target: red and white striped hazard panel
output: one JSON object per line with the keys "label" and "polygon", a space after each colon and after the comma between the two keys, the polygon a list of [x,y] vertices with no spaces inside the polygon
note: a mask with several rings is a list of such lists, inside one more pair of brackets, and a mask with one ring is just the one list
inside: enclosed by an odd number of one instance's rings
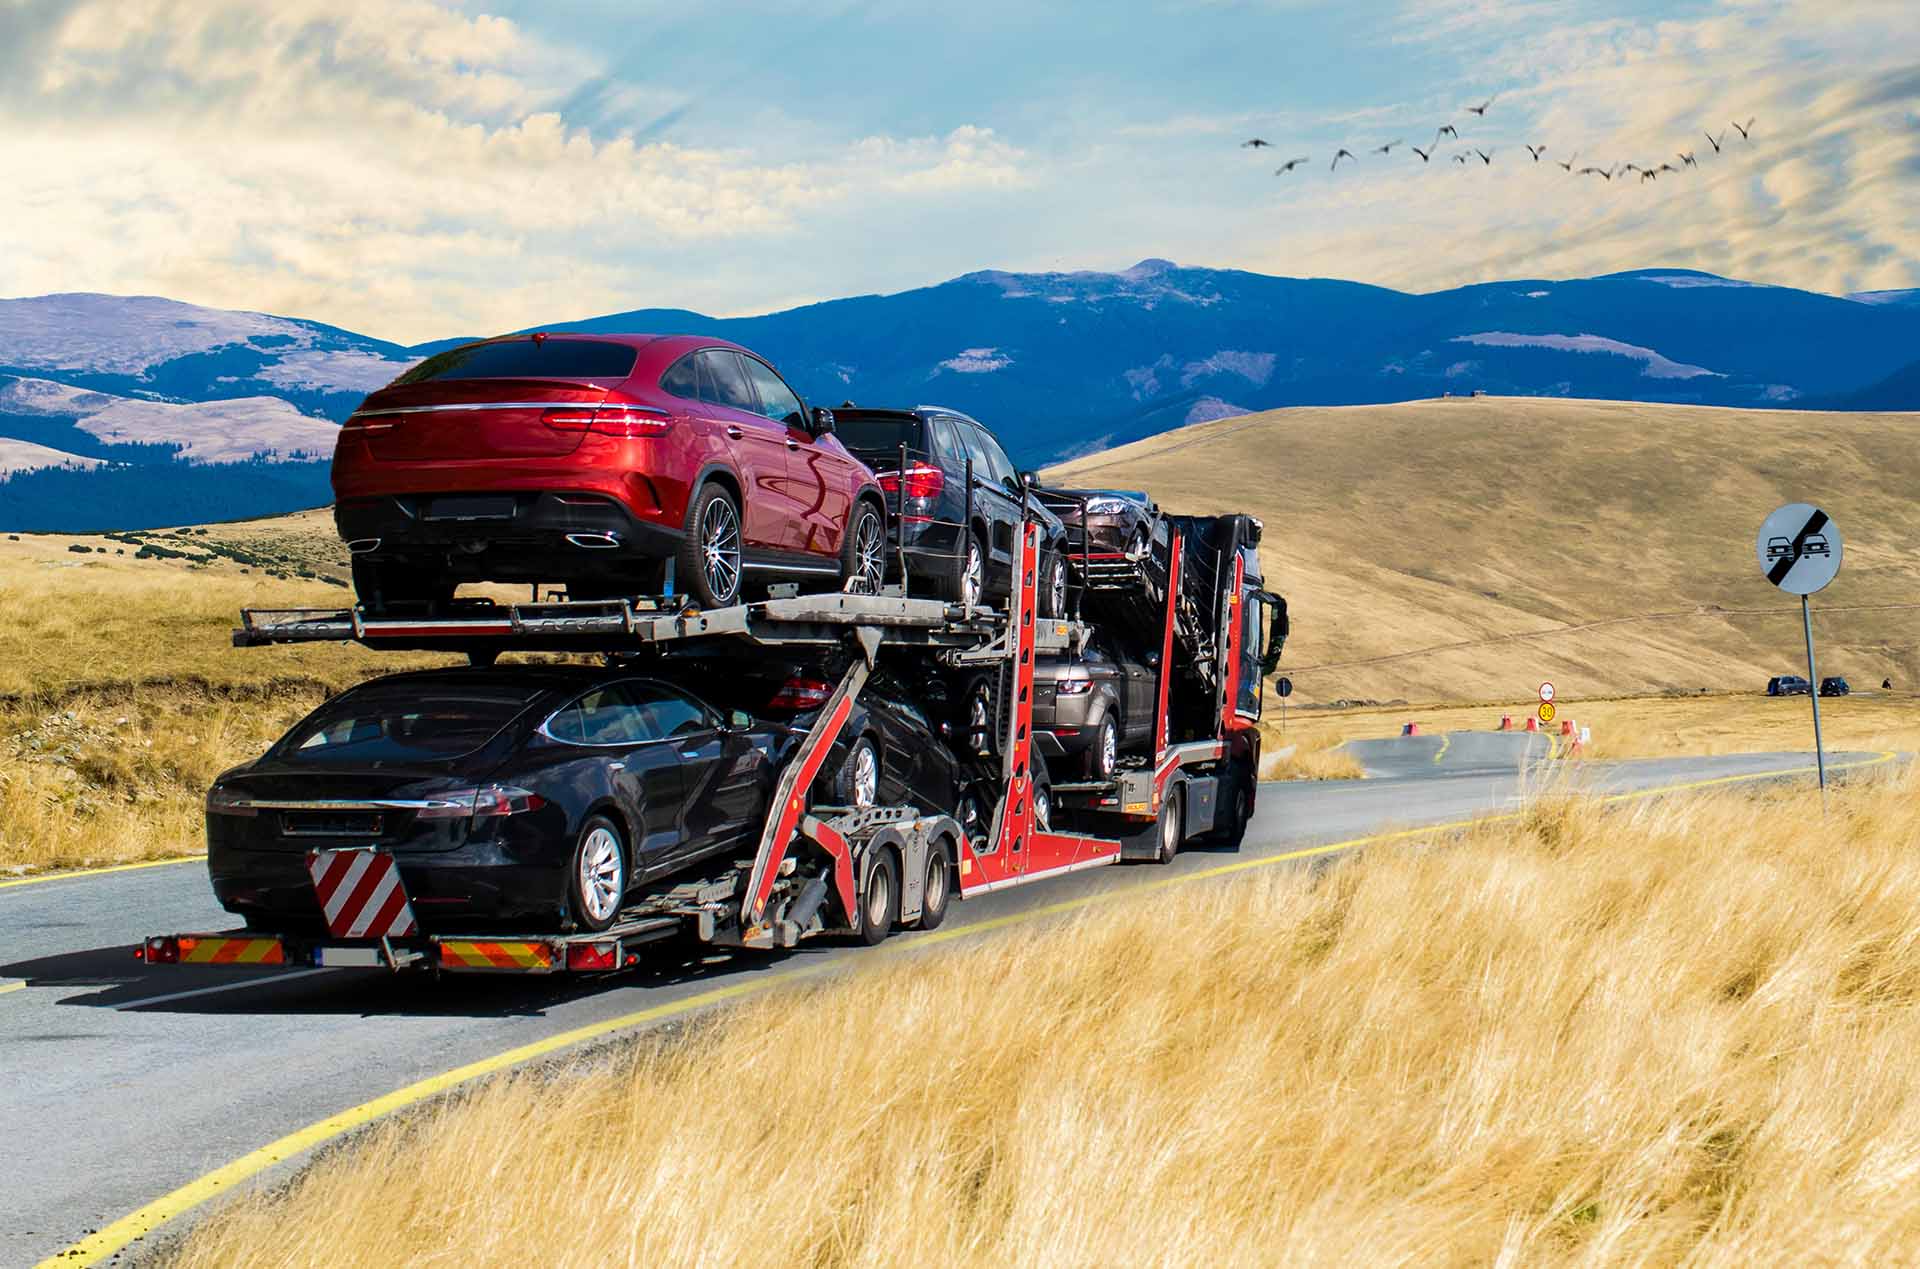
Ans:
{"label": "red and white striped hazard panel", "polygon": [[391,854],[371,849],[311,851],[306,860],[331,935],[336,938],[371,939],[411,936],[418,930],[397,866]]}

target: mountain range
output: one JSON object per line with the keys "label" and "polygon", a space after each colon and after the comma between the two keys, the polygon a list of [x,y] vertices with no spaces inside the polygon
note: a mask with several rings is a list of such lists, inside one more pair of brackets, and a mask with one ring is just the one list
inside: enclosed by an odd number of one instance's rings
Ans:
{"label": "mountain range", "polygon": [[[1374,403],[1471,392],[1819,409],[1920,410],[1920,290],[1829,296],[1680,269],[1648,269],[1587,279],[1497,281],[1419,296],[1341,280],[1278,277],[1147,260],[1119,272],[1025,273],[982,271],[909,292],[840,299],[762,316],[719,319],[679,309],[641,309],[529,329],[714,334],[767,355],[813,404],[949,404],[989,422],[1020,461],[1035,466],[1205,420],[1282,406]],[[162,298],[69,294],[0,301],[0,529],[117,529],[265,514],[327,502],[326,463],[338,425],[365,394],[457,338],[406,347],[301,319],[205,308]]]}

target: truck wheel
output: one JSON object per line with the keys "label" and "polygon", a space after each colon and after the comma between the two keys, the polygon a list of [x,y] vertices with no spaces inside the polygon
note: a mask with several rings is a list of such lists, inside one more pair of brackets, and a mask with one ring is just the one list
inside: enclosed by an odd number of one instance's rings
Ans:
{"label": "truck wheel", "polygon": [[885,580],[887,547],[887,534],[881,514],[872,502],[863,500],[855,503],[843,541],[840,578],[842,592],[851,594],[878,595]]}
{"label": "truck wheel", "polygon": [[701,487],[689,505],[684,535],[679,548],[678,569],[688,594],[703,608],[724,608],[740,602],[742,568],[741,511],[732,496],[723,486],[710,482]]}
{"label": "truck wheel", "polygon": [[953,869],[944,841],[935,841],[928,853],[921,915],[916,928],[925,931],[935,930],[943,923],[951,899]]}
{"label": "truck wheel", "polygon": [[1170,864],[1179,851],[1183,833],[1182,795],[1177,789],[1170,792],[1163,801],[1157,827],[1158,840],[1155,859],[1158,864]]}
{"label": "truck wheel", "polygon": [[625,849],[618,829],[606,817],[594,816],[587,821],[573,852],[569,872],[569,908],[576,927],[596,932],[606,929],[613,923],[623,905],[627,874]]}
{"label": "truck wheel", "polygon": [[886,939],[898,917],[899,895],[897,868],[892,852],[883,848],[870,869],[866,885],[861,896],[861,906],[859,939],[868,946],[877,945]]}
{"label": "truck wheel", "polygon": [[1220,844],[1236,850],[1242,843],[1252,816],[1255,796],[1251,778],[1245,770],[1235,768],[1224,786],[1224,819],[1215,830],[1214,838]]}
{"label": "truck wheel", "polygon": [[970,608],[978,606],[983,600],[985,576],[985,550],[978,535],[969,530],[964,551],[941,580],[941,597],[949,602]]}

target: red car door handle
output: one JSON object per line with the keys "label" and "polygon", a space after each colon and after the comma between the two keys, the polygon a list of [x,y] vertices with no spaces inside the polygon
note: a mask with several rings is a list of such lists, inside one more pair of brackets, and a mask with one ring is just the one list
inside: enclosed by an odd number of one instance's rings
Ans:
{"label": "red car door handle", "polygon": [[727,436],[732,439],[740,439],[744,434],[743,429],[737,425],[728,425],[726,429]]}
{"label": "red car door handle", "polygon": [[800,446],[798,442],[789,438],[786,443],[787,447],[790,451],[796,451]]}

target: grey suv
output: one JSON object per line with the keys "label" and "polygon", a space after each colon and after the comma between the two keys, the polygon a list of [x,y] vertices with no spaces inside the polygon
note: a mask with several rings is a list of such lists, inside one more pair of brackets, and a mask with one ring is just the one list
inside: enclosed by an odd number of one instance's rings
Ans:
{"label": "grey suv", "polygon": [[1093,644],[1079,654],[1041,657],[1035,661],[1032,719],[1035,745],[1051,760],[1076,760],[1083,778],[1105,781],[1116,777],[1122,752],[1151,750],[1158,680],[1153,667],[1113,648]]}

